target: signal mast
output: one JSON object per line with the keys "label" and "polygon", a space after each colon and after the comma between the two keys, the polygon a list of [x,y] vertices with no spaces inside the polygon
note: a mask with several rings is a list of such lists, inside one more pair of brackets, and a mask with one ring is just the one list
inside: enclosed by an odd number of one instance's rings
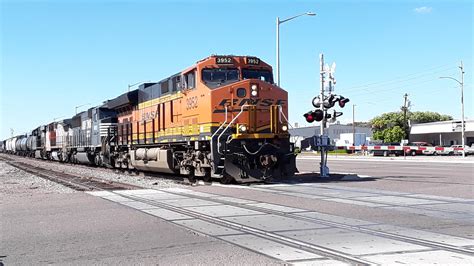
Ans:
{"label": "signal mast", "polygon": [[[316,109],[309,111],[303,115],[308,123],[313,123],[314,121],[321,122],[320,127],[320,135],[314,137],[314,144],[313,149],[321,152],[320,173],[320,177],[329,177],[329,169],[327,166],[327,154],[329,150],[333,150],[334,148],[331,144],[328,136],[324,132],[324,130],[327,126],[327,122],[335,122],[337,117],[341,116],[343,112],[337,112],[334,108],[332,115],[328,110],[334,107],[336,102],[338,103],[339,107],[344,108],[349,99],[333,93],[336,82],[334,75],[336,65],[334,62],[329,69],[329,65],[324,65],[324,55],[320,54],[320,73],[321,86],[319,95],[313,98],[312,104]],[[326,86],[329,95],[325,96],[325,95]],[[325,81],[326,75],[328,78],[328,82]]]}

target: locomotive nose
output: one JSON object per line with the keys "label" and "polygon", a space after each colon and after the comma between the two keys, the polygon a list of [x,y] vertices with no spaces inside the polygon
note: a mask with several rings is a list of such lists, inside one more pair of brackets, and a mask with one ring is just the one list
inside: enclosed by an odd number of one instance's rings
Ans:
{"label": "locomotive nose", "polygon": [[274,155],[261,155],[259,159],[261,165],[266,168],[274,166],[277,162],[278,160],[276,156]]}

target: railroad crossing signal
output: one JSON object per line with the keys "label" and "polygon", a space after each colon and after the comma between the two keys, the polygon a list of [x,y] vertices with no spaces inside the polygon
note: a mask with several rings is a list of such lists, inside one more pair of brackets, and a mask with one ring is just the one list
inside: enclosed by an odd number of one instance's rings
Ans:
{"label": "railroad crossing signal", "polygon": [[[334,107],[336,102],[337,102],[340,107],[344,108],[346,103],[350,101],[349,99],[342,96],[334,94],[330,94],[328,97],[324,97],[324,101],[321,101],[319,96],[313,98],[312,104],[315,108],[319,108],[308,112],[303,115],[308,123],[312,123],[315,121],[319,122],[324,120],[326,121],[335,122],[337,117],[341,116],[344,113],[340,112],[336,112],[334,109],[332,114],[328,113],[328,109]],[[321,109],[321,104],[323,105]]]}
{"label": "railroad crossing signal", "polygon": [[315,121],[319,122],[323,120],[324,116],[323,110],[317,109],[313,111],[310,111],[304,114],[304,116],[307,122],[310,123],[314,122]]}

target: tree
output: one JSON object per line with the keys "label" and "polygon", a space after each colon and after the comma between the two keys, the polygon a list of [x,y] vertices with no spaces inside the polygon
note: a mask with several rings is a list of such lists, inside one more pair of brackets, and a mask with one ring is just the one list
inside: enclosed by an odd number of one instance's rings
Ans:
{"label": "tree", "polygon": [[[371,126],[372,124],[373,138],[376,140],[382,140],[385,142],[399,142],[403,139],[406,139],[409,134],[409,128],[408,132],[404,132],[403,128],[405,123],[403,112],[392,112],[388,113],[385,113],[379,116],[374,117],[370,122]],[[442,115],[438,113],[429,111],[425,112],[418,111],[416,112],[408,112],[407,116],[407,120],[410,120],[411,123],[424,123],[441,121],[452,120],[453,118],[448,115]]]}

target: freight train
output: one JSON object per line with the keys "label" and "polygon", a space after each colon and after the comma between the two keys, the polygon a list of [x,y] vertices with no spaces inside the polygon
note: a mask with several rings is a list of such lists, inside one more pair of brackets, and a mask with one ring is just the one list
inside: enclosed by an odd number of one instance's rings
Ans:
{"label": "freight train", "polygon": [[117,168],[186,175],[191,179],[200,178],[207,181],[217,177],[224,183],[235,181],[241,183],[293,176],[296,171],[294,144],[290,142],[288,130],[288,93],[274,84],[271,66],[256,57],[246,56],[221,56],[213,55],[202,60],[182,71],[157,82],[143,83],[135,90],[125,93],[67,119],[40,126],[28,133],[5,140],[0,147],[4,152],[43,159]]}

